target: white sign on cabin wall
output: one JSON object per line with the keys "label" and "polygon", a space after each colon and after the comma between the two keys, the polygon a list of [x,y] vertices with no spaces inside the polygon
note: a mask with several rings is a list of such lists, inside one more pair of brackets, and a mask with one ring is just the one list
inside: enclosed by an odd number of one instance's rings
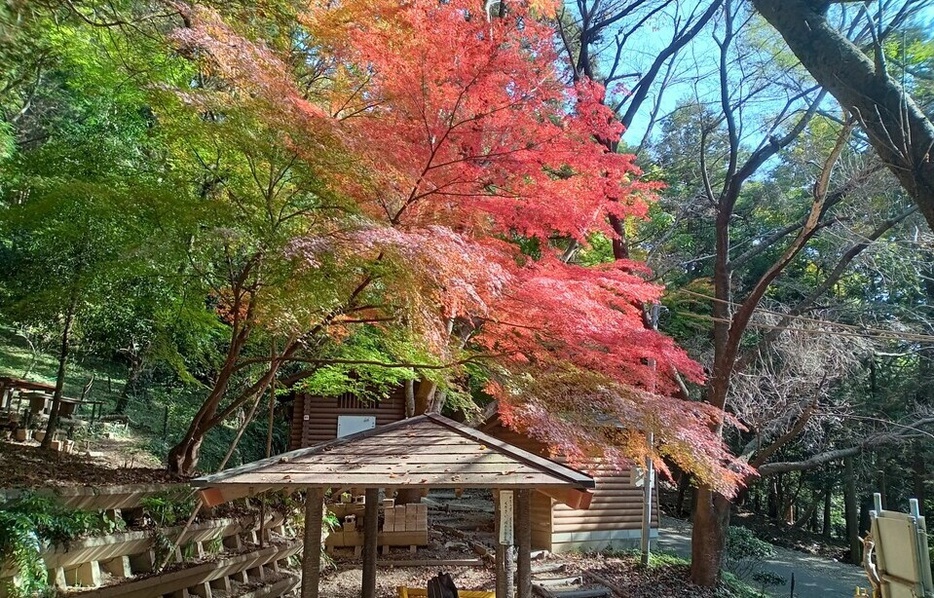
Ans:
{"label": "white sign on cabin wall", "polygon": [[360,432],[372,429],[376,427],[376,416],[371,416],[339,415],[337,423],[337,437],[340,438]]}

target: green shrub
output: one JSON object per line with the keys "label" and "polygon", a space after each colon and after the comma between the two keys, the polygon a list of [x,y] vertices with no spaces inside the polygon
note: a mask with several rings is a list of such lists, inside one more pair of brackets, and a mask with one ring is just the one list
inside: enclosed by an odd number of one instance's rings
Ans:
{"label": "green shrub", "polygon": [[28,492],[20,498],[0,504],[0,554],[6,555],[18,572],[15,583],[5,582],[8,595],[16,598],[45,593],[49,588],[46,568],[40,554],[45,548],[60,545],[65,546],[76,538],[96,532],[108,532],[108,525],[99,514],[72,510],[61,505],[52,497]]}
{"label": "green shrub", "polygon": [[193,494],[185,488],[178,488],[158,493],[141,499],[140,504],[148,515],[158,527],[170,527],[179,522],[184,522],[190,517],[195,505],[195,500]]}
{"label": "green shrub", "polygon": [[732,572],[741,580],[747,581],[758,572],[763,561],[775,554],[774,546],[758,538],[747,528],[732,525],[728,530],[727,535],[725,568]]}

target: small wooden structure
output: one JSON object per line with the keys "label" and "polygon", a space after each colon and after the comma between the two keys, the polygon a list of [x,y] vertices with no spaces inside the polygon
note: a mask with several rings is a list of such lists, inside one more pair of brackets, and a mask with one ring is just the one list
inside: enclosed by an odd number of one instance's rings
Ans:
{"label": "small wooden structure", "polygon": [[351,393],[345,393],[338,396],[319,396],[306,393],[297,393],[293,398],[289,445],[290,450],[308,447],[340,437],[345,429],[361,431],[355,428],[367,429],[399,421],[405,418],[405,404],[404,387],[400,386],[387,397],[378,401],[367,401]]}
{"label": "small wooden structure", "polygon": [[[910,510],[908,514],[882,509],[882,496],[877,492],[874,496],[874,510],[870,511],[871,525],[871,538],[864,540],[865,551],[863,564],[874,590],[873,595],[885,598],[911,598],[934,597],[934,579],[932,575],[925,518],[920,513],[918,499],[910,499]],[[875,562],[871,559],[874,548]]]}
{"label": "small wooden structure", "polygon": [[[379,534],[378,543],[386,554],[391,546],[408,546],[411,552],[415,552],[416,547],[428,545],[428,524],[427,503],[393,505],[393,499],[387,499],[382,506],[383,526]],[[351,503],[329,504],[328,508],[342,523],[341,527],[334,529],[328,534],[325,544],[328,549],[336,547],[354,547],[357,554],[365,542],[362,528],[355,523],[363,520],[365,515],[365,504]]]}
{"label": "small wooden structure", "polygon": [[[635,548],[639,546],[643,521],[643,490],[637,469],[615,470],[597,462],[589,471],[596,481],[591,503],[585,508],[580,508],[541,494],[534,495],[532,501],[532,548],[558,553],[579,550],[599,551],[608,548]],[[492,436],[540,456],[548,456],[548,447],[540,442],[503,426],[496,415],[492,415],[480,429]],[[659,518],[657,498],[653,498],[650,536],[657,539]]]}
{"label": "small wooden structure", "polygon": [[55,389],[53,385],[5,376],[0,378],[0,409],[12,409],[13,405],[14,399],[27,398],[22,396],[28,393],[42,394],[46,395],[50,398]]}
{"label": "small wooden structure", "polygon": [[495,491],[497,499],[497,524],[496,594],[502,598],[513,596],[511,547],[516,539],[518,546],[518,598],[531,597],[531,553],[530,512],[534,491],[543,492],[554,498],[579,505],[587,503],[588,489],[594,486],[593,479],[579,471],[530,453],[438,415],[423,415],[249,464],[217,474],[196,479],[191,482],[202,489],[201,498],[208,506],[270,490],[307,488],[306,502],[302,598],[317,598],[319,586],[322,510],[325,488],[365,488],[363,571],[362,598],[375,598],[378,521],[378,489],[383,488],[489,488]]}

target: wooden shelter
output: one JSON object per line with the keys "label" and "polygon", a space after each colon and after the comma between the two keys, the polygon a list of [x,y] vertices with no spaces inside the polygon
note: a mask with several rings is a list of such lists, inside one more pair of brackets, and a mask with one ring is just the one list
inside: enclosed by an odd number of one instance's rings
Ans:
{"label": "wooden shelter", "polygon": [[[532,548],[558,553],[579,550],[599,551],[608,548],[638,548],[642,536],[644,493],[636,468],[616,470],[596,462],[589,470],[595,481],[591,502],[586,510],[536,492],[532,499]],[[496,415],[491,415],[481,428],[482,431],[500,440],[540,456],[548,456],[548,447],[539,441],[503,426]],[[657,493],[653,491],[650,531],[650,537],[657,538],[659,519]]]}
{"label": "wooden shelter", "polygon": [[[541,493],[534,493],[532,507],[533,547],[558,553],[576,550],[601,550],[607,548],[633,548],[638,546],[642,535],[644,498],[641,478],[635,468],[616,470],[596,463],[590,473],[595,477],[596,485],[589,508],[579,508]],[[298,393],[294,397],[289,448],[293,450],[332,440],[354,426],[379,427],[405,419],[405,390],[401,385],[381,401],[365,401],[350,393],[328,397]],[[502,426],[493,409],[480,429],[487,434],[537,455],[546,457],[549,451],[543,443]],[[657,539],[659,519],[657,493],[653,492],[649,536]]]}
{"label": "wooden shelter", "polygon": [[517,529],[519,598],[531,597],[531,516],[532,495],[537,491],[562,501],[584,507],[589,501],[589,489],[594,487],[594,479],[574,469],[531,453],[443,417],[433,414],[415,417],[193,480],[194,485],[202,488],[202,499],[208,506],[269,490],[307,488],[305,542],[302,588],[302,598],[317,598],[319,581],[322,507],[325,489],[365,488],[366,508],[364,520],[363,581],[362,598],[374,598],[376,589],[377,515],[378,489],[413,488],[487,488],[496,491],[498,512],[497,529],[496,590],[499,597],[512,597],[511,547]]}

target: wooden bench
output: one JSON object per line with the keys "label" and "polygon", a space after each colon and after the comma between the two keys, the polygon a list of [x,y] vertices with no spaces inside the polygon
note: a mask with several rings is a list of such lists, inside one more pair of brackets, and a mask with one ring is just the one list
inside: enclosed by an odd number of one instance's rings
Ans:
{"label": "wooden bench", "polygon": [[[427,598],[428,592],[426,588],[413,588],[402,586],[397,586],[398,598]],[[482,591],[462,590],[458,589],[458,598],[495,598],[495,592],[491,591]]]}

